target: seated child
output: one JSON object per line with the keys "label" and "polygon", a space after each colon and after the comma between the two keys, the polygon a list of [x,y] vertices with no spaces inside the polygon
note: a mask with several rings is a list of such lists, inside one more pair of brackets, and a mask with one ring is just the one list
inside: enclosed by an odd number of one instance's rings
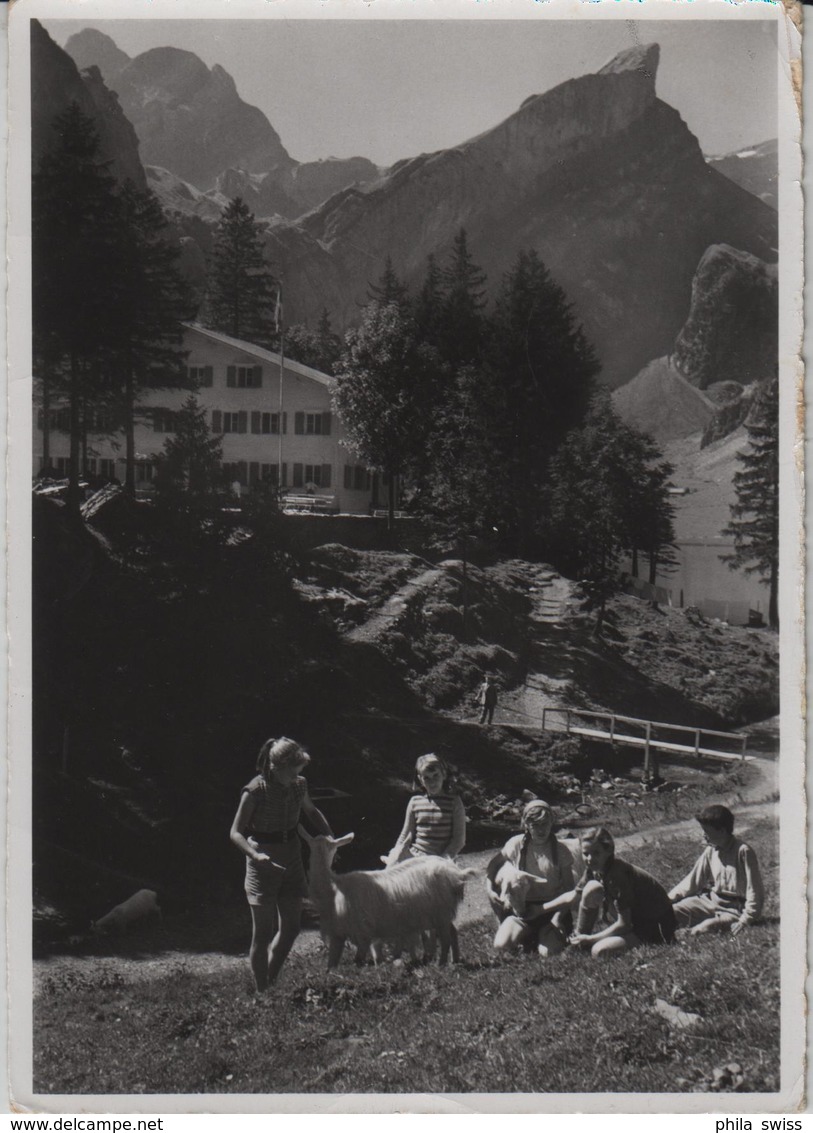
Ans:
{"label": "seated child", "polygon": [[[544,902],[571,889],[574,882],[573,856],[566,844],[554,836],[552,809],[542,800],[534,799],[525,806],[522,815],[522,833],[512,837],[490,863],[487,869],[486,886],[491,906],[499,922],[493,946],[497,951],[535,951],[543,958],[554,955],[566,948],[567,938],[562,923],[565,914],[546,911]],[[521,909],[509,898],[507,887],[499,882],[506,865],[513,866],[522,878]]]}
{"label": "seated child", "polygon": [[[585,870],[574,891],[546,903],[545,908],[550,910],[569,904],[576,910],[576,928],[570,939],[572,945],[590,948],[593,958],[629,951],[643,943],[670,943],[674,939],[675,919],[668,895],[658,881],[644,870],[615,856],[614,840],[607,829],[599,827],[585,830],[580,838]],[[601,913],[604,926],[595,929]]]}
{"label": "seated child", "polygon": [[710,932],[729,931],[734,936],[760,917],[764,900],[764,888],[756,855],[753,849],[733,835],[734,816],[726,806],[710,804],[696,816],[708,845],[684,879],[670,891],[669,897],[673,904],[678,928],[690,927],[692,936]]}

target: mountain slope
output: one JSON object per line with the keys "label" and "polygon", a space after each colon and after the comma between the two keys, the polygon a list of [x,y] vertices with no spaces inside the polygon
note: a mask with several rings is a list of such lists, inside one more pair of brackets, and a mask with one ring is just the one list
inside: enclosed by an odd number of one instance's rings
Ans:
{"label": "mountain slope", "polygon": [[120,180],[129,179],[140,188],[146,187],[145,175],[139,158],[138,141],[132,126],[125,116],[114,94],[107,88],[98,69],[93,67],[82,76],[72,58],[56,44],[38,21],[32,19],[30,26],[32,87],[31,110],[32,168],[36,170],[42,158],[57,142],[53,124],[55,117],[65,112],[72,102],[76,102],[82,111],[93,119],[99,134],[101,157],[110,163],[110,172]]}
{"label": "mountain slope", "polygon": [[707,158],[709,165],[775,209],[778,207],[777,193],[778,171],[778,143],[775,139],[729,154]]}
{"label": "mountain slope", "polygon": [[343,191],[294,225],[277,224],[271,234],[272,253],[285,278],[291,321],[314,320],[325,305],[343,328],[355,322],[370,280],[377,277],[388,254],[396,271],[413,285],[423,278],[428,253],[444,256],[460,226],[465,226],[472,255],[487,270],[492,293],[520,249],[535,247],[571,300],[603,363],[605,380],[614,387],[637,373],[651,359],[669,353],[688,312],[695,267],[710,243],[726,242],[769,260],[776,258],[776,213],[708,166],[695,139],[676,111],[655,97],[658,45],[625,51],[597,74],[574,79],[526,100],[516,113],[493,129],[457,147],[400,163],[372,185]]}
{"label": "mountain slope", "polygon": [[714,415],[715,407],[708,397],[682,376],[668,356],[652,361],[631,381],[615,390],[612,396],[614,407],[625,421],[647,433],[661,444],[704,429]]}

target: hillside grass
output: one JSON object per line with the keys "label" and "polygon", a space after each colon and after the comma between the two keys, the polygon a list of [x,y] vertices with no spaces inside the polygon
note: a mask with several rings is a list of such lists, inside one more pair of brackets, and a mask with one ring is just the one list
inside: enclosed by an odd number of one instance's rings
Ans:
{"label": "hillside grass", "polygon": [[[740,828],[760,857],[769,895],[764,922],[735,938],[682,939],[675,946],[649,947],[599,963],[577,951],[543,963],[533,957],[501,957],[491,951],[492,920],[461,928],[462,964],[445,969],[394,964],[356,969],[347,959],[337,972],[327,973],[324,950],[292,956],[276,988],[262,998],[251,993],[248,967],[199,975],[180,955],[161,978],[142,979],[104,963],[94,979],[93,958],[41,978],[34,1016],[34,1079],[36,1092],[68,1094],[466,1092],[704,1092],[712,1089],[773,1092],[779,1088],[779,994],[778,857],[775,824],[762,818]],[[666,880],[679,877],[697,856],[699,842],[695,836],[648,844],[628,856]],[[673,1030],[653,1009],[657,997],[702,1017],[690,1030]],[[740,1072],[713,1075],[734,1062]]]}

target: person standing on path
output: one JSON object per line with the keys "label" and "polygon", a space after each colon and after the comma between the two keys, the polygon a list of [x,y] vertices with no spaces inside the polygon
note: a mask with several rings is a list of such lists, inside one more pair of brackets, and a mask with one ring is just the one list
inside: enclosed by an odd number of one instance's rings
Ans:
{"label": "person standing on path", "polygon": [[497,702],[497,689],[493,679],[489,674],[486,674],[478,692],[477,704],[481,708],[480,725],[485,723],[492,724],[494,712]]}
{"label": "person standing on path", "polygon": [[295,740],[284,737],[267,740],[260,750],[257,762],[258,775],[243,788],[238,809],[231,827],[230,840],[247,856],[245,889],[252,916],[253,929],[249,957],[257,991],[262,992],[274,982],[300,930],[302,900],[308,894],[297,827],[303,811],[321,834],[333,835],[328,822],[310,799],[306,780],[301,774],[311,757]]}

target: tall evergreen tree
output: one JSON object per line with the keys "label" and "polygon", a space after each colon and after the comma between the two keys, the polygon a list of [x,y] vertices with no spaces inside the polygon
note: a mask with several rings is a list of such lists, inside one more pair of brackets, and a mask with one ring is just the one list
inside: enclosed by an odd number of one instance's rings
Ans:
{"label": "tall evergreen tree", "polygon": [[295,324],[285,330],[284,348],[286,356],[328,374],[332,374],[341,354],[342,342],[338,335],[333,332],[329,312],[324,307],[316,331],[310,331],[305,324]]}
{"label": "tall evergreen tree", "polygon": [[261,225],[255,220],[247,204],[239,196],[228,203],[218,226],[209,265],[204,317],[208,326],[225,334],[265,346],[272,346],[276,333],[274,315],[275,280],[264,253]]}
{"label": "tall evergreen tree", "polygon": [[485,326],[484,317],[486,275],[476,264],[469,250],[466,230],[462,227],[456,236],[445,266],[441,269],[440,276],[442,295],[441,311],[442,315],[440,348],[442,357],[454,367],[477,361],[480,356]]}
{"label": "tall evergreen tree", "polygon": [[93,403],[99,354],[115,345],[116,326],[111,314],[111,302],[116,293],[119,270],[117,255],[120,214],[115,182],[100,154],[99,136],[92,121],[75,102],[53,121],[58,142],[46,155],[33,179],[32,206],[32,284],[33,343],[45,417],[55,400],[67,400],[70,418],[69,507],[79,509],[79,460],[83,426],[82,407]]}
{"label": "tall evergreen tree", "polygon": [[737,502],[730,505],[731,520],[722,533],[734,539],[735,553],[723,557],[732,570],[741,569],[749,574],[756,573],[769,583],[769,625],[778,629],[779,497],[779,377],[775,375],[765,382],[757,395],[746,425],[749,447],[739,454],[740,469],[733,475]]}
{"label": "tall evergreen tree", "polygon": [[375,284],[371,283],[368,287],[368,302],[377,302],[380,307],[385,307],[392,304],[405,307],[409,302],[409,290],[407,286],[394,270],[391,256],[387,255],[383,272]]}
{"label": "tall evergreen tree", "polygon": [[185,384],[185,355],[182,351],[182,322],[192,315],[192,299],[178,269],[179,248],[167,240],[167,225],[155,194],[142,192],[127,181],[119,196],[121,210],[118,255],[120,266],[113,309],[118,331],[111,364],[116,372],[120,419],[124,426],[126,461],[125,490],[132,495],[135,490],[135,455],[134,432],[139,396],[148,388],[180,387]]}
{"label": "tall evergreen tree", "polygon": [[[560,569],[585,583],[592,604],[598,611],[596,633],[601,631],[607,600],[620,585],[620,558],[643,538],[641,497],[652,493],[649,506],[663,517],[671,516],[665,480],[660,479],[660,500],[654,500],[654,484],[659,481],[650,474],[658,465],[659,453],[651,441],[618,418],[606,390],[594,395],[584,423],[569,433],[550,462],[550,483],[546,492],[547,502],[546,534],[549,550]],[[671,525],[665,533],[672,538]]]}
{"label": "tall evergreen tree", "polygon": [[379,470],[386,477],[389,491],[388,506],[390,526],[394,519],[396,479],[410,472],[425,446],[427,430],[426,394],[435,360],[431,349],[418,342],[413,320],[397,303],[381,306],[375,301],[364,309],[361,325],[347,336],[346,350],[338,366],[333,395],[334,407],[344,421],[348,436],[348,447],[371,468]]}
{"label": "tall evergreen tree", "polygon": [[224,476],[222,468],[222,438],[212,433],[208,425],[206,412],[199,404],[195,395],[190,393],[177,414],[175,432],[166,438],[163,452],[157,458],[156,490],[159,502],[182,512],[199,515],[219,504],[224,492]]}

